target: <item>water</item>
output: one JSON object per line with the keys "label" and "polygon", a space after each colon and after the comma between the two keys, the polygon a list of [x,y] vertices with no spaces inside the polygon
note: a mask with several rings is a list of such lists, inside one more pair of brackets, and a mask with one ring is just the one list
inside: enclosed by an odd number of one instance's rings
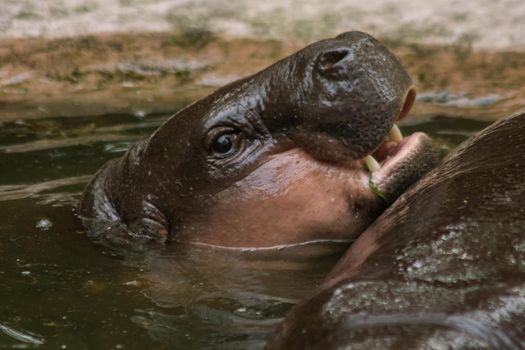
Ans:
{"label": "water", "polygon": [[[200,247],[152,247],[138,251],[125,251],[98,244],[87,237],[73,210],[83,188],[93,173],[107,160],[122,155],[130,144],[153,131],[168,115],[107,115],[102,117],[54,118],[5,122],[0,127],[0,279],[0,348],[79,349],[162,349],[173,348],[196,349],[241,349],[262,347],[272,329],[296,302],[316,287],[337,260],[345,247],[341,245],[315,245],[264,253],[223,251]],[[489,124],[451,116],[431,116],[401,123],[405,133],[422,130],[434,137],[442,155],[475,132]]]}

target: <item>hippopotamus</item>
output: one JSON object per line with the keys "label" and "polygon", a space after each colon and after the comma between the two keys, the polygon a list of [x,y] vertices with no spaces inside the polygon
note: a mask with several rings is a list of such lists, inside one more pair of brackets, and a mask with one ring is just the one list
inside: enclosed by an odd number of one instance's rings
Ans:
{"label": "hippopotamus", "polygon": [[267,349],[525,349],[525,109],[509,118],[494,124],[468,140],[446,157],[444,161],[401,196],[354,242],[320,287],[291,311],[267,344]]}
{"label": "hippopotamus", "polygon": [[181,242],[236,248],[255,247],[273,247],[320,240],[351,240],[358,236],[388,205],[436,163],[429,137],[420,132],[403,138],[395,122],[407,116],[415,99],[415,92],[410,77],[392,53],[372,37],[362,32],[348,32],[331,39],[316,42],[257,73],[229,84],[181,110],[164,123],[148,138],[133,145],[123,157],[111,161],[102,167],[84,191],[78,207],[78,214],[92,230],[114,238],[134,241]]}

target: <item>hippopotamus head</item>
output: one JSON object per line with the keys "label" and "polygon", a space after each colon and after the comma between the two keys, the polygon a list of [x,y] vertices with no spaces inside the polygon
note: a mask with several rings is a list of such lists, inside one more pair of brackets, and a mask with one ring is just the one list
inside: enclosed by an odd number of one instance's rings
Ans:
{"label": "hippopotamus head", "polygon": [[232,247],[268,247],[317,240],[345,240],[354,238],[398,195],[430,168],[433,160],[429,139],[421,133],[402,139],[394,122],[407,114],[415,99],[415,93],[408,75],[396,58],[381,44],[365,33],[349,32],[313,44],[251,76],[231,83],[180,111],[163,124],[147,139],[136,144],[121,158],[110,162],[97,174],[84,193],[79,206],[79,214],[98,227],[110,227],[111,234],[144,239],[184,241]]}

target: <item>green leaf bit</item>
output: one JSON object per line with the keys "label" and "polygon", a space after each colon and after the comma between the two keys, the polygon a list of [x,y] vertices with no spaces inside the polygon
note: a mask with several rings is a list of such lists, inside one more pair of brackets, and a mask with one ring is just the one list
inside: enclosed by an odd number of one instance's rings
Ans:
{"label": "green leaf bit", "polygon": [[385,196],[379,189],[372,179],[372,174],[373,173],[369,172],[368,177],[368,184],[370,188],[373,193],[384,201],[386,202],[387,200]]}

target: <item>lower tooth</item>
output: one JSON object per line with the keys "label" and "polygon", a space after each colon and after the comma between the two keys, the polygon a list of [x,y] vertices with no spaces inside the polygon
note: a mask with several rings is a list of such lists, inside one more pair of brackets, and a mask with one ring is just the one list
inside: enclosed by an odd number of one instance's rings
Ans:
{"label": "lower tooth", "polygon": [[380,165],[374,157],[370,155],[369,155],[364,158],[365,163],[368,168],[370,172],[372,172],[380,170]]}
{"label": "lower tooth", "polygon": [[398,143],[402,141],[403,137],[401,132],[399,128],[396,124],[394,124],[389,134],[389,140],[391,141],[398,142]]}

